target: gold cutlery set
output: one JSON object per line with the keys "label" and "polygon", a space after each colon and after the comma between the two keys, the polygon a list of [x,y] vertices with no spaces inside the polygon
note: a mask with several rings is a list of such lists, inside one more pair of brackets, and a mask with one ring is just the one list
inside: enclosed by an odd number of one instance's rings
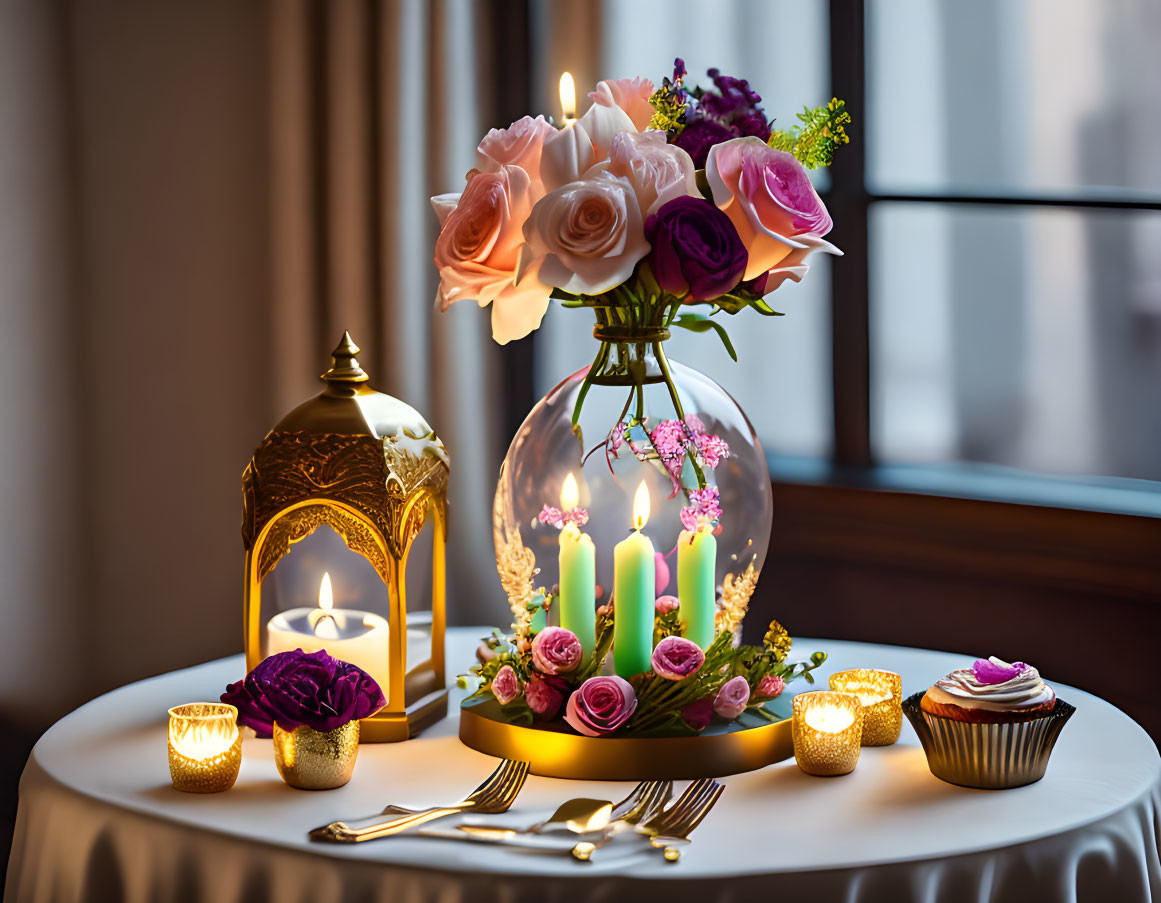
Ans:
{"label": "gold cutlery set", "polygon": [[[578,861],[589,861],[595,852],[621,833],[647,837],[652,848],[663,850],[666,861],[675,862],[680,858],[680,848],[690,843],[689,836],[720,798],[725,786],[709,778],[692,781],[674,801],[672,781],[648,781],[638,784],[625,799],[615,804],[610,801],[582,798],[565,801],[549,818],[523,829],[462,823],[451,830],[428,828],[416,832],[423,836],[571,854]],[[389,805],[378,816],[358,822],[336,821],[309,832],[312,839],[342,843],[357,843],[397,835],[456,814],[493,815],[508,811],[528,776],[529,763],[505,759],[492,775],[464,799],[451,805],[418,810]]]}

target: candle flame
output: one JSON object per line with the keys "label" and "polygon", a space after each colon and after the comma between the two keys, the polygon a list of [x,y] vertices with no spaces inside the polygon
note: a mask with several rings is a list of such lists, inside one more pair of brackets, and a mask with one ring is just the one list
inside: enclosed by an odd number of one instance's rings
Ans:
{"label": "candle flame", "polygon": [[566,71],[561,74],[559,85],[559,94],[563,117],[566,122],[575,119],[576,113],[576,97],[574,81],[570,72]]}
{"label": "candle flame", "polygon": [[633,508],[633,529],[640,531],[644,527],[648,520],[650,515],[650,496],[645,481],[641,480],[634,497]]}
{"label": "candle flame", "polygon": [[573,473],[570,472],[563,481],[560,496],[561,508],[563,512],[567,512],[571,511],[577,507],[579,503],[579,491],[577,482]]}
{"label": "candle flame", "polygon": [[318,608],[328,612],[333,609],[333,594],[331,580],[329,573],[325,571],[320,583]]}

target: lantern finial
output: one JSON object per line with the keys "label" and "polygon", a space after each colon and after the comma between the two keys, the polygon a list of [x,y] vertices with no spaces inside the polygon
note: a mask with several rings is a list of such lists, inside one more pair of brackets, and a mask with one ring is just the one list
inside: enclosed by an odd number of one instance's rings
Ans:
{"label": "lantern finial", "polygon": [[369,378],[367,374],[361,367],[355,356],[360,350],[351,338],[349,332],[345,331],[337,346],[332,353],[332,366],[320,377],[329,384],[346,384],[367,382]]}

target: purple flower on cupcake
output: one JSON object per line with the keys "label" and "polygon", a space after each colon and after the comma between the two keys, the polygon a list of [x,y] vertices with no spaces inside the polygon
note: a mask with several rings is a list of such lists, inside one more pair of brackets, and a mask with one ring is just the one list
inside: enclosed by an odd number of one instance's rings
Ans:
{"label": "purple flower on cupcake", "polygon": [[564,702],[564,695],[567,690],[567,685],[562,678],[550,677],[533,674],[524,687],[525,697],[529,707],[540,720],[550,720],[558,714]]}
{"label": "purple flower on cupcake", "polygon": [[578,638],[572,631],[562,627],[546,627],[536,634],[532,642],[532,654],[533,662],[537,670],[549,675],[571,672],[579,665],[583,656],[583,651]]}
{"label": "purple flower on cupcake", "polygon": [[507,705],[514,701],[521,693],[521,688],[519,680],[513,668],[509,665],[503,665],[493,679],[491,687],[493,694],[501,705]]}
{"label": "purple flower on cupcake", "polygon": [[311,653],[296,650],[272,655],[257,665],[243,680],[230,684],[220,699],[239,708],[239,723],[252,727],[260,737],[272,737],[274,722],[287,732],[304,725],[320,732],[332,731],[350,721],[369,717],[385,705],[386,701],[377,682],[358,667],[335,658],[321,650]]}
{"label": "purple flower on cupcake", "polygon": [[720,687],[713,703],[713,709],[716,714],[727,720],[735,719],[743,712],[749,702],[750,694],[749,684],[744,676],[739,675],[732,678]]}
{"label": "purple flower on cupcake", "polygon": [[1010,664],[1004,662],[1000,659],[993,657],[989,660],[977,659],[973,664],[973,671],[978,682],[987,685],[993,685],[1007,682],[1024,672],[1028,667],[1023,661]]}
{"label": "purple flower on cupcake", "polygon": [[657,675],[668,680],[681,680],[697,672],[704,664],[705,656],[700,647],[691,640],[678,636],[669,636],[662,640],[654,649],[651,662],[652,668]]}
{"label": "purple flower on cupcake", "polygon": [[565,717],[566,722],[580,733],[588,736],[595,737],[613,733],[625,724],[632,717],[637,705],[635,693],[629,682],[620,677],[602,675],[589,678],[571,695],[567,703]]}
{"label": "purple flower on cupcake", "polygon": [[652,247],[650,262],[658,285],[667,293],[697,301],[708,301],[721,296],[737,286],[746,270],[748,258],[746,248],[730,218],[712,203],[700,197],[681,196],[667,202],[645,220],[645,235]]}

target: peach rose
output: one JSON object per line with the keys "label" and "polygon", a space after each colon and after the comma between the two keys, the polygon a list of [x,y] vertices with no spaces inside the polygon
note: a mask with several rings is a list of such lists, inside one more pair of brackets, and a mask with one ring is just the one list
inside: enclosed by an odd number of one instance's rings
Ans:
{"label": "peach rose", "polygon": [[[801,165],[791,154],[771,148],[756,137],[742,137],[712,146],[707,159],[706,176],[715,203],[730,218],[747,248],[749,259],[743,279],[749,280],[775,269],[796,251],[804,251],[798,257],[798,263],[811,251],[822,247],[833,252],[833,246],[820,240],[832,227],[830,216]],[[798,237],[810,233],[813,240],[799,242]]]}
{"label": "peach rose", "polygon": [[545,283],[579,295],[598,295],[624,282],[632,273],[636,265],[651,249],[644,236],[642,214],[632,185],[628,179],[597,170],[587,178],[573,182],[551,192],[537,202],[524,226],[526,245],[521,251],[520,279],[525,270],[539,265],[539,278]]}
{"label": "peach rose", "polygon": [[540,182],[540,166],[542,149],[546,139],[556,134],[556,129],[541,116],[534,118],[525,115],[505,129],[491,129],[480,142],[477,149],[477,168],[482,172],[496,172],[504,165],[517,165],[526,171],[535,186]]}
{"label": "peach rose", "polygon": [[492,336],[500,344],[523,337],[538,327],[547,309],[550,290],[537,276],[537,267],[526,267],[518,282],[516,276],[523,226],[534,204],[533,184],[527,173],[520,166],[502,165],[497,172],[476,174],[469,181],[456,207],[447,215],[435,246],[434,261],[439,272],[440,282],[436,300],[440,310],[446,310],[452,303],[465,298],[474,299],[482,307],[492,304]]}
{"label": "peach rose", "polygon": [[613,137],[608,163],[599,164],[613,174],[628,178],[635,190],[641,210],[646,217],[668,201],[681,196],[702,197],[697,186],[694,164],[691,157],[682,149],[667,143],[665,132],[652,130],[640,133],[622,132]]}
{"label": "peach rose", "polygon": [[654,92],[653,82],[649,79],[637,77],[601,81],[597,84],[596,89],[588,95],[594,104],[609,107],[616,106],[623,110],[632,122],[637,131],[646,130],[655,112],[648,100]]}

